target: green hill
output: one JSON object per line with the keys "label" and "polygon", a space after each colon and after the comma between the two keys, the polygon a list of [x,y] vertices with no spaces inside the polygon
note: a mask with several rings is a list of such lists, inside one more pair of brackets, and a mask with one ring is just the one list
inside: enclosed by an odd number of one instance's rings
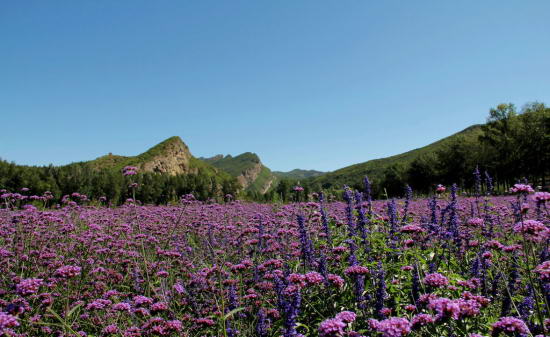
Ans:
{"label": "green hill", "polygon": [[473,125],[459,132],[428,145],[400,154],[380,159],[376,159],[342,168],[309,180],[312,186],[318,186],[325,189],[330,188],[340,188],[345,185],[360,185],[363,178],[367,176],[372,180],[381,180],[385,170],[396,164],[406,166],[418,158],[426,154],[434,153],[461,137],[468,139],[477,139],[482,133],[481,125]]}
{"label": "green hill", "polygon": [[318,177],[325,174],[325,172],[318,171],[314,170],[309,170],[295,169],[287,172],[277,171],[273,171],[273,174],[279,178],[293,179],[298,180]]}
{"label": "green hill", "polygon": [[257,154],[249,152],[244,153],[234,157],[230,155],[219,155],[209,158],[199,158],[200,160],[226,172],[237,179],[245,191],[254,193],[265,194],[270,188],[274,186],[277,179],[270,169],[263,165]]}
{"label": "green hill", "polygon": [[216,168],[192,156],[186,144],[178,136],[174,136],[167,139],[144,152],[136,156],[122,156],[109,154],[84,163],[94,169],[104,169],[120,171],[126,166],[136,166],[141,170],[146,172],[165,173],[172,175],[193,173],[196,174],[200,172],[209,176],[218,176],[225,179],[230,177],[225,171],[216,169]]}

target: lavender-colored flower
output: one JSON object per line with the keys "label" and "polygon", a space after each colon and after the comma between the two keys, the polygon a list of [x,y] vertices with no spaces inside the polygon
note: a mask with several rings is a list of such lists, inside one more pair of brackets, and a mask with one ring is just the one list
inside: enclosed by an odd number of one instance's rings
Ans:
{"label": "lavender-colored flower", "polygon": [[258,311],[257,316],[257,322],[256,327],[255,329],[258,337],[267,337],[268,335],[268,331],[269,319],[268,319],[264,309],[262,308]]}
{"label": "lavender-colored flower", "polygon": [[533,188],[529,185],[527,184],[523,184],[517,183],[519,184],[515,184],[510,190],[511,193],[520,194],[526,194],[533,193],[535,192]]}
{"label": "lavender-colored flower", "polygon": [[334,317],[338,319],[339,319],[345,323],[351,323],[355,321],[356,317],[357,317],[355,313],[350,311],[343,311],[341,312]]}
{"label": "lavender-colored flower", "polygon": [[524,334],[528,334],[529,330],[525,322],[520,319],[513,317],[502,317],[492,325],[492,337],[496,337],[502,332],[507,334],[512,333],[516,333],[521,335]]}
{"label": "lavender-colored flower", "polygon": [[80,275],[81,269],[81,268],[77,266],[67,265],[57,269],[54,274],[56,276],[62,278],[71,278]]}
{"label": "lavender-colored flower", "polygon": [[3,332],[4,329],[11,328],[19,326],[18,318],[14,316],[5,312],[0,312],[0,332]]}
{"label": "lavender-colored flower", "polygon": [[449,283],[448,279],[444,276],[438,273],[432,273],[427,275],[426,275],[423,281],[424,284],[434,287],[440,287],[447,286]]}
{"label": "lavender-colored flower", "polygon": [[29,279],[26,279],[22,280],[16,285],[16,289],[19,294],[24,296],[33,294],[37,292],[42,284],[43,284],[43,279],[33,278]]}
{"label": "lavender-colored flower", "polygon": [[378,332],[382,333],[384,337],[400,337],[409,334],[411,330],[411,326],[409,321],[405,318],[395,317],[391,317],[391,318],[380,321],[375,324],[375,328]]}
{"label": "lavender-colored flower", "polygon": [[336,318],[332,318],[324,321],[320,324],[319,329],[319,336],[324,337],[341,337],[344,335],[344,331],[346,324],[340,319]]}
{"label": "lavender-colored flower", "polygon": [[300,238],[301,248],[302,257],[306,266],[311,265],[313,258],[313,252],[312,243],[309,237],[305,224],[305,220],[302,215],[298,215],[297,219],[299,227]]}
{"label": "lavender-colored flower", "polygon": [[348,227],[348,234],[350,238],[352,238],[356,236],[356,225],[354,220],[353,211],[353,196],[352,192],[350,188],[346,186],[344,189],[343,195],[343,199],[345,200],[347,206],[346,207],[346,215]]}

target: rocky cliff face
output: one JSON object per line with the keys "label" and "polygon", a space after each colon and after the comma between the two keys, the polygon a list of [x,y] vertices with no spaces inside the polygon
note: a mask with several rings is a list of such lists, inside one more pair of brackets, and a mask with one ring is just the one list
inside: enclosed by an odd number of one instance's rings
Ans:
{"label": "rocky cliff face", "polygon": [[215,167],[228,173],[237,179],[242,188],[247,191],[256,192],[263,194],[267,192],[272,185],[276,178],[269,169],[263,165],[257,154],[250,152],[246,152],[234,157],[230,155],[219,155],[209,158],[199,158],[203,161],[210,164]]}
{"label": "rocky cliff face", "polygon": [[263,165],[260,163],[258,163],[248,168],[241,173],[237,178],[238,181],[244,189],[248,188],[258,177],[261,171],[262,171]]}
{"label": "rocky cliff face", "polygon": [[148,151],[153,153],[152,158],[148,159],[140,165],[141,171],[148,172],[152,172],[173,175],[194,173],[190,166],[190,161],[192,156],[186,144],[178,137],[173,137],[158,145],[158,151]]}

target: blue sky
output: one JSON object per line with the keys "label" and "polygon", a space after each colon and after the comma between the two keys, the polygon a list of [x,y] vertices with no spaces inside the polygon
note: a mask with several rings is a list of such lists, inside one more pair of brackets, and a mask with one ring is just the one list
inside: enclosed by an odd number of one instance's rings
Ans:
{"label": "blue sky", "polygon": [[16,1],[0,3],[0,158],[22,164],[61,164],[90,159],[109,153],[134,156],[170,136],[181,136],[195,156],[210,156],[220,153],[233,155],[248,151],[258,153],[266,165],[274,170],[307,169],[332,170],[367,160],[399,153],[425,145],[486,119],[489,108],[501,102],[512,102],[521,107],[525,102],[540,101],[550,104],[550,1],[263,1],[259,0],[239,1]]}

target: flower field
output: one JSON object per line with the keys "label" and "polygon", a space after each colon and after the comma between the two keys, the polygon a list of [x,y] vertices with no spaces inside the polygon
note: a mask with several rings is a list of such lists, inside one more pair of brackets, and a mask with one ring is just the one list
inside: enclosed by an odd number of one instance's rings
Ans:
{"label": "flower field", "polygon": [[4,194],[4,207],[0,211],[0,332],[7,336],[384,336],[550,336],[550,254],[548,249],[550,216],[546,203],[550,203],[550,193],[534,192],[528,185],[516,185],[513,195],[498,197],[486,196],[458,197],[456,187],[439,189],[432,198],[371,201],[368,192],[345,191],[344,202],[325,202],[321,194],[310,201],[284,205],[249,203],[234,201],[222,204],[201,202],[188,195],[176,206],[141,206],[131,202],[116,208],[93,205],[77,194],[66,198],[65,206],[53,209],[23,205],[15,207],[13,194]]}

